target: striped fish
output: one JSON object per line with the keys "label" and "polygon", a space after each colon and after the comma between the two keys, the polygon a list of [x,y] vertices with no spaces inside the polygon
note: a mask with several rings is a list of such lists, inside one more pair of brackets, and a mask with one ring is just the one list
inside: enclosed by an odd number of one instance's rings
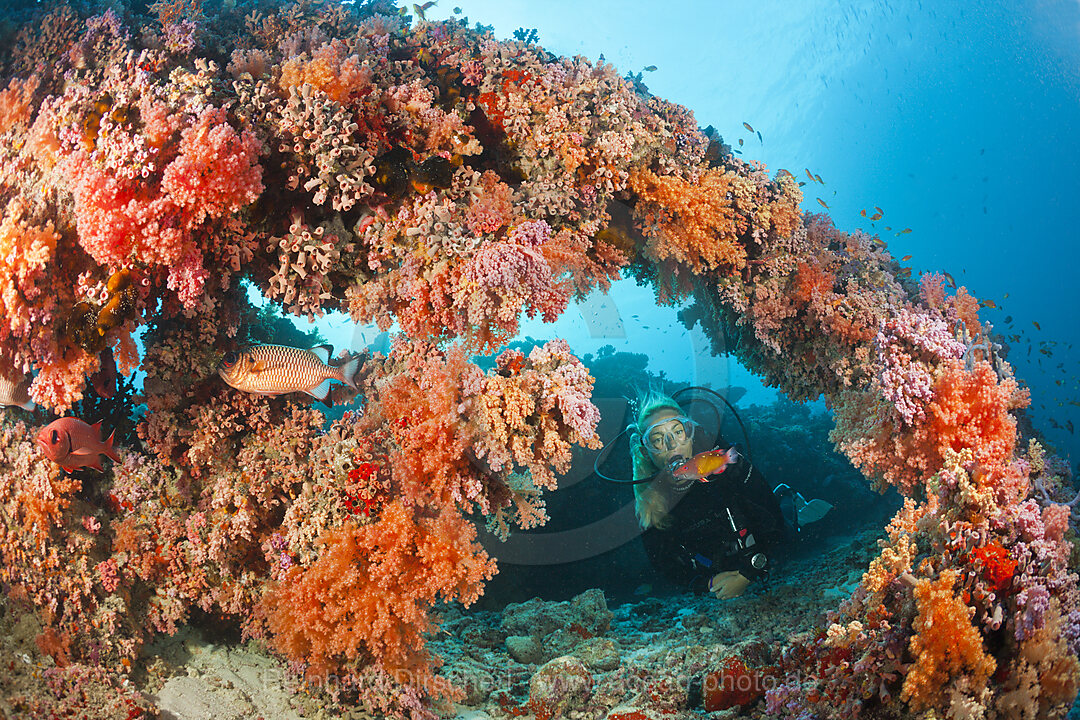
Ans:
{"label": "striped fish", "polygon": [[294,392],[304,392],[322,401],[329,407],[333,405],[330,381],[342,382],[356,389],[355,378],[362,357],[354,357],[340,367],[328,365],[333,348],[329,345],[322,345],[307,349],[278,345],[260,345],[239,353],[231,351],[225,355],[218,371],[223,380],[230,386],[245,392],[274,396]]}
{"label": "striped fish", "polygon": [[30,376],[14,379],[0,373],[0,406],[20,407],[27,410],[33,410],[36,406],[27,393],[32,380]]}

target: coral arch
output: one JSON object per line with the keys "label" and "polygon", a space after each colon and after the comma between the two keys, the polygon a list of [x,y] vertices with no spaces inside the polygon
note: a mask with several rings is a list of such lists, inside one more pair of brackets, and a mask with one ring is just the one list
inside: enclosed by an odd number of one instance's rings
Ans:
{"label": "coral arch", "polygon": [[[765,701],[771,714],[841,717],[866,709],[938,708],[955,718],[1060,714],[1076,694],[1080,637],[1076,574],[1070,569],[1070,508],[1059,503],[1068,472],[1017,430],[1017,414],[1028,402],[970,293],[932,274],[915,281],[874,235],[837,230],[827,216],[801,213],[801,183],[790,173],[741,160],[686,109],[663,101],[607,64],[554,56],[532,41],[501,42],[461,21],[409,23],[385,2],[262,4],[260,14],[176,1],[138,15],[124,5],[84,18],[70,6],[22,8],[5,36],[0,104],[0,318],[0,370],[13,382],[33,373],[32,398],[57,413],[81,402],[115,357],[125,375],[142,367],[147,411],[103,479],[63,473],[33,449],[37,417],[0,425],[0,574],[11,596],[32,602],[46,627],[38,644],[64,666],[130,668],[142,643],[202,612],[227,618],[307,670],[378,682],[375,711],[422,714],[436,685],[420,640],[437,599],[473,601],[495,569],[464,516],[479,510],[500,533],[545,522],[542,494],[571,463],[571,447],[597,445],[591,376],[565,343],[555,340],[527,355],[506,350],[488,373],[468,359],[515,336],[522,312],[554,321],[568,305],[628,272],[654,286],[660,303],[695,300],[684,317],[793,399],[824,397],[838,417],[832,440],[874,484],[898,488],[907,498],[858,588],[814,638],[790,639]],[[366,357],[359,382],[365,402],[323,431],[321,413],[298,400],[247,395],[217,381],[220,357],[260,337],[241,280],[300,317],[341,308],[356,320],[404,330],[388,355]],[[141,359],[132,333],[146,328]]]}

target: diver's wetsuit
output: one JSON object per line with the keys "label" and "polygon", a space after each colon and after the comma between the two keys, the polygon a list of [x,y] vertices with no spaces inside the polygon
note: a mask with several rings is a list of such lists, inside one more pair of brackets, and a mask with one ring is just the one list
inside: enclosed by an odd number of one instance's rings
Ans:
{"label": "diver's wetsuit", "polygon": [[[672,582],[699,592],[707,589],[709,579],[723,571],[736,570],[751,580],[762,577],[775,565],[777,552],[788,538],[788,530],[778,501],[763,475],[743,457],[738,462],[707,482],[697,482],[685,493],[672,495],[678,500],[670,510],[667,529],[649,528],[641,536],[652,565]],[[767,561],[763,569],[754,567],[752,560],[760,552]],[[740,547],[740,536],[746,546]]]}

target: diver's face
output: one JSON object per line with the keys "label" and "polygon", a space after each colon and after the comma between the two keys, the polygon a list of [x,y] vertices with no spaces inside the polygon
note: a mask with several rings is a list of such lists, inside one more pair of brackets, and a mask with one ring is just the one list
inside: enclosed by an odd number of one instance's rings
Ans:
{"label": "diver's face", "polygon": [[683,416],[674,409],[663,408],[652,413],[644,421],[645,433],[642,440],[651,460],[659,469],[669,469],[673,462],[688,460],[692,455],[692,435],[681,420]]}

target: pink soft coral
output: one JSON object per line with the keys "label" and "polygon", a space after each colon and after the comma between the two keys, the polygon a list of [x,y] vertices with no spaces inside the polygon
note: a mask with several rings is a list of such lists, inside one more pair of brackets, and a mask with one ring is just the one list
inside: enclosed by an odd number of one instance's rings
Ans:
{"label": "pink soft coral", "polygon": [[261,167],[258,163],[259,143],[250,129],[239,133],[229,124],[227,110],[211,107],[202,111],[193,125],[183,130],[178,156],[165,169],[161,185],[173,203],[186,213],[188,224],[198,225],[208,218],[218,218],[254,201],[263,190]]}

